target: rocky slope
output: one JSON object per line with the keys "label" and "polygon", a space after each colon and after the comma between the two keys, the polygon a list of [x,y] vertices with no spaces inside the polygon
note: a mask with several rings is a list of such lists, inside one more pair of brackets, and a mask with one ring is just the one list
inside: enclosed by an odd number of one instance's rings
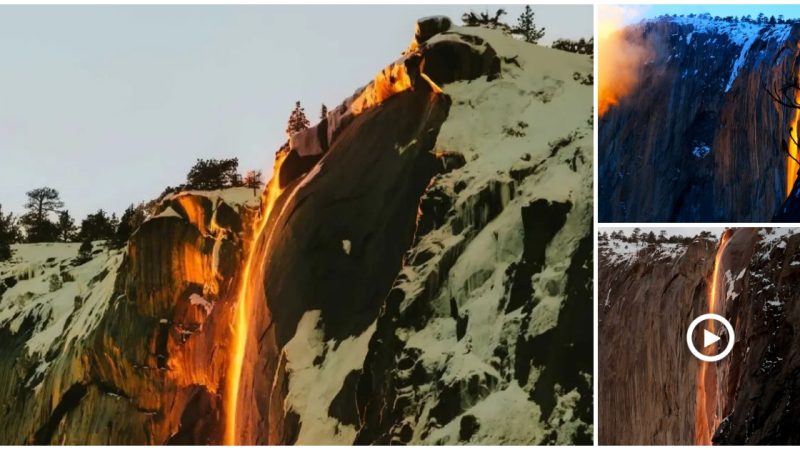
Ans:
{"label": "rocky slope", "polygon": [[[406,52],[318,124],[295,136],[278,153],[275,181],[261,200],[246,190],[183,193],[164,198],[157,214],[136,231],[126,249],[100,252],[85,268],[87,282],[50,292],[42,282],[53,272],[71,272],[75,249],[54,245],[55,265],[42,269],[19,247],[15,261],[1,268],[16,281],[30,264],[40,271],[36,287],[19,282],[0,297],[0,377],[11,381],[0,389],[0,443],[219,443],[230,433],[228,402],[235,398],[234,442],[260,444],[331,443],[590,443],[592,438],[592,193],[591,86],[580,82],[592,69],[590,58],[531,45],[490,30],[452,27],[447,19],[431,18],[420,22],[415,40]],[[249,294],[245,351],[238,391],[231,391],[229,367],[235,362],[237,308],[242,308],[241,291]],[[52,341],[34,345],[44,328],[52,329]],[[92,301],[73,301],[73,289]]]}
{"label": "rocky slope", "polygon": [[215,192],[189,192],[164,199],[159,212],[137,230],[125,250],[106,249],[102,242],[95,243],[94,259],[81,265],[76,257],[79,244],[23,244],[16,247],[14,259],[0,266],[5,289],[0,297],[0,377],[7,382],[0,389],[0,442],[14,444],[124,444],[203,443],[219,441],[218,411],[220,379],[226,360],[222,358],[232,306],[231,298],[240,264],[245,224],[258,206],[258,196],[243,187],[220,194]]}
{"label": "rocky slope", "polygon": [[[599,394],[599,438],[601,444],[637,444],[684,445],[696,443],[698,372],[702,364],[690,354],[685,342],[686,329],[693,318],[707,312],[708,285],[715,260],[717,242],[696,237],[691,243],[666,244],[626,243],[616,239],[601,239],[599,249]],[[797,272],[800,268],[800,258],[797,254],[800,232],[788,229],[742,229],[727,231],[729,238],[720,259],[722,301],[715,310],[733,323],[736,339],[732,353],[720,362],[709,364],[705,385],[709,415],[700,419],[712,425],[712,443],[739,445],[773,444],[796,444],[800,436],[791,425],[800,407],[797,397],[797,375],[800,365],[796,353],[797,337],[793,330],[800,324],[797,314]]]}
{"label": "rocky slope", "polygon": [[[448,115],[421,137],[381,133],[373,146],[367,126],[351,144],[347,129],[287,200],[286,212],[274,220],[281,237],[267,252],[275,262],[265,270],[264,288],[274,324],[265,340],[285,357],[285,366],[276,369],[278,396],[270,399],[270,425],[273,442],[408,443],[549,443],[590,442],[591,436],[591,268],[590,88],[573,79],[574,72],[587,73],[591,67],[590,59],[517,42],[496,32],[477,29],[458,29],[434,37],[427,43],[435,47],[456,40],[493,49],[503,61],[501,73],[456,82],[430,74],[449,99],[443,106],[440,94],[430,98]],[[400,94],[386,102],[375,114],[385,114],[401,134],[406,118],[391,115],[395,106],[405,111],[422,99],[417,91]],[[361,151],[376,153],[370,168],[392,165],[393,170],[380,170],[380,178],[356,161]],[[561,357],[566,350],[575,354],[567,362]],[[328,186],[343,187],[329,195]],[[428,112],[414,116],[435,118]],[[375,211],[375,200],[385,203]]]}
{"label": "rocky slope", "polygon": [[[798,69],[795,62],[800,25],[779,24],[770,25],[722,21],[704,17],[674,17],[647,21],[623,29],[626,39],[647,49],[648,57],[638,72],[638,83],[628,95],[601,117],[599,125],[599,163],[598,170],[599,220],[603,222],[705,222],[720,221],[763,222],[772,220],[787,194],[787,180],[798,168],[789,168],[784,147],[798,118],[794,109],[776,104],[764,88],[791,81]],[[789,48],[775,61],[775,57],[783,47]]]}

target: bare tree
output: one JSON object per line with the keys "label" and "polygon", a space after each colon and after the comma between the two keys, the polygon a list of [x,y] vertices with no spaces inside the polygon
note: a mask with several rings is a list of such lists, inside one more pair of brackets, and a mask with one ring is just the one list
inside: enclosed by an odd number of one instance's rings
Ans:
{"label": "bare tree", "polygon": [[245,187],[252,188],[255,196],[258,190],[264,185],[263,180],[263,175],[261,170],[257,170],[253,169],[248,171],[245,175],[243,182]]}
{"label": "bare tree", "polygon": [[[774,102],[791,110],[796,110],[800,109],[800,60],[800,52],[796,52],[788,58],[793,58],[790,67],[790,71],[784,79],[774,79],[770,85],[762,77],[762,86]],[[795,222],[800,221],[800,199],[798,199],[800,177],[797,177],[788,196],[773,217],[773,221],[782,222]],[[790,152],[790,142],[796,150],[799,146],[793,127],[797,124],[792,124],[788,139],[784,139],[781,144],[783,152],[800,166],[800,160]],[[774,66],[779,67],[787,53],[791,55],[793,48],[787,44],[775,55],[772,62]],[[768,70],[763,73],[770,73]]]}

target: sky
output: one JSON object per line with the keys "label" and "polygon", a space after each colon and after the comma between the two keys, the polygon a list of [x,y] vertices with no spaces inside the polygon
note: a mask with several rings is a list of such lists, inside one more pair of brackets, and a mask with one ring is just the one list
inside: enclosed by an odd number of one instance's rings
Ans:
{"label": "sky", "polygon": [[[58,189],[67,208],[78,220],[100,208],[120,214],[129,204],[156,198],[166,186],[180,184],[197,158],[239,157],[241,173],[255,167],[270,175],[275,151],[284,143],[287,117],[298,99],[314,124],[322,102],[332,108],[370,80],[378,71],[397,58],[412,40],[416,18],[444,13],[460,24],[460,15],[467,10],[483,11],[483,6],[285,6],[263,5],[258,6],[0,6],[0,204],[5,212],[22,213],[27,191],[44,185]],[[575,38],[592,36],[592,5],[574,6],[534,6],[537,25],[547,28],[544,45],[558,38]],[[507,6],[506,22],[515,22],[523,6]]]}
{"label": "sky", "polygon": [[738,17],[750,15],[754,18],[761,12],[768,16],[775,16],[784,15],[785,18],[800,18],[800,5],[738,4],[710,4],[706,5],[698,4],[667,4],[665,5],[624,5],[623,8],[637,11],[637,13],[628,15],[628,21],[634,22],[644,18],[652,18],[667,14],[674,14],[681,15],[709,13],[713,16],[733,16]]}

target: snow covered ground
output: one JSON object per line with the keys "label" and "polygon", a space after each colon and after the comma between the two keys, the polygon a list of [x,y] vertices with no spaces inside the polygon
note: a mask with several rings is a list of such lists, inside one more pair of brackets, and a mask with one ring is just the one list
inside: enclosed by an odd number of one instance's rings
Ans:
{"label": "snow covered ground", "polygon": [[24,322],[31,321],[34,325],[26,344],[27,356],[40,361],[35,373],[27,382],[40,381],[52,358],[44,358],[47,353],[57,348],[69,348],[86,338],[96,326],[110,303],[117,271],[122,261],[124,251],[106,248],[103,241],[93,242],[94,251],[91,260],[82,264],[76,261],[80,244],[70,243],[16,244],[12,246],[13,255],[11,259],[0,264],[0,281],[7,287],[0,297],[0,329],[6,328],[13,334],[18,333]]}

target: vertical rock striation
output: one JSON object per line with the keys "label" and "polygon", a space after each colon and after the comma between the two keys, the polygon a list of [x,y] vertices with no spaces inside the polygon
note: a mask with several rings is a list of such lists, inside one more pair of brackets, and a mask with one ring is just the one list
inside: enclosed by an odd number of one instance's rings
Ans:
{"label": "vertical rock striation", "polygon": [[[599,125],[599,220],[603,222],[711,222],[720,221],[761,222],[771,220],[786,196],[787,165],[784,147],[796,119],[795,110],[775,103],[763,86],[783,85],[794,77],[793,64],[800,32],[800,25],[761,25],[704,18],[667,17],[643,22],[624,29],[626,39],[639,43],[650,51],[650,58],[639,70],[639,82],[631,92],[601,117]],[[776,62],[775,57],[784,46],[790,47]]]}
{"label": "vertical rock striation", "polygon": [[[707,311],[706,299],[716,248],[715,242],[698,238],[687,244],[661,244],[625,243],[613,238],[600,241],[599,292],[600,299],[599,364],[601,373],[599,387],[600,444],[639,444],[686,445],[694,443],[695,397],[698,387],[696,374],[701,363],[691,356],[685,344],[685,331],[693,318]],[[795,445],[800,437],[793,424],[799,408],[797,379],[800,363],[795,350],[798,344],[795,329],[800,322],[796,312],[800,238],[797,230],[740,228],[727,231],[730,237],[720,260],[722,279],[717,312],[727,318],[734,328],[736,339],[732,353],[718,363],[708,363],[706,422],[719,425],[712,431],[712,443],[730,445]]]}

